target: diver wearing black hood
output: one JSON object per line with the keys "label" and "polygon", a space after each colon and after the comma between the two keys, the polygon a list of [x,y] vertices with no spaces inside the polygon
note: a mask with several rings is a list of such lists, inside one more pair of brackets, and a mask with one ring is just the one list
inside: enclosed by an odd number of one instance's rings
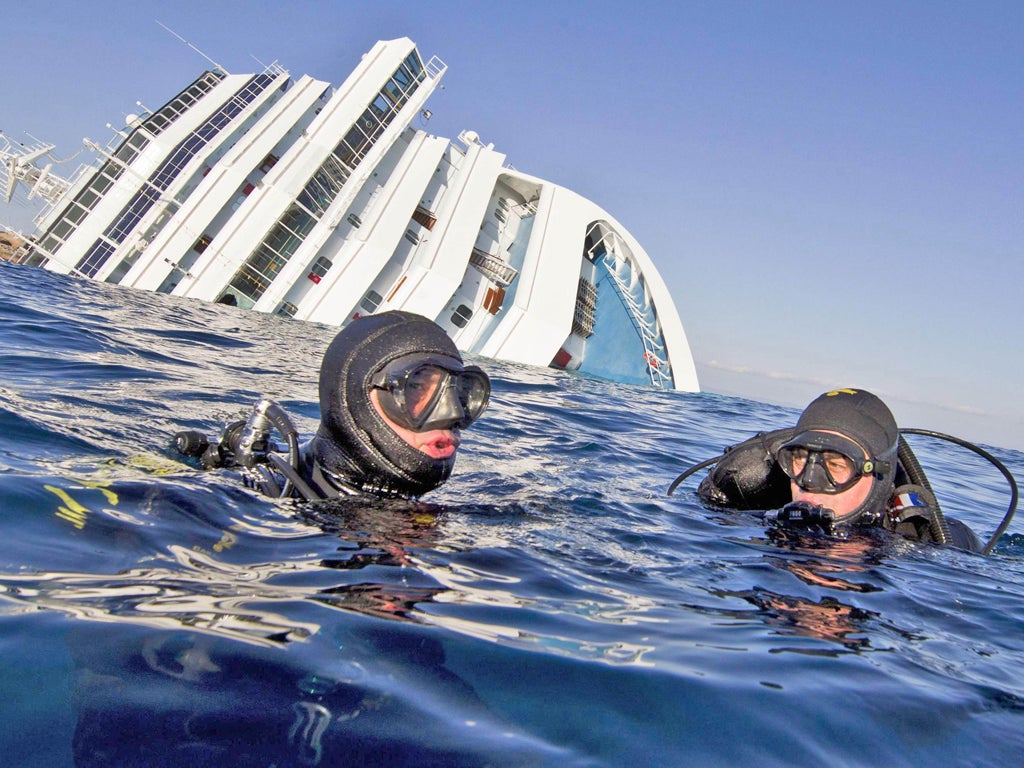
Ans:
{"label": "diver wearing black hood", "polygon": [[[447,480],[454,466],[458,431],[473,422],[487,405],[490,387],[486,374],[476,366],[465,366],[452,340],[435,322],[406,312],[389,312],[358,319],[336,336],[325,353],[319,380],[321,423],[306,458],[313,468],[320,468],[332,486],[383,495],[418,496],[439,486]],[[414,433],[455,432],[456,443],[450,452],[439,446],[414,447],[395,430],[395,426]]]}
{"label": "diver wearing black hood", "polygon": [[[181,452],[200,457],[204,466],[241,466],[247,483],[268,495],[318,499],[365,493],[387,497],[417,497],[443,484],[451,474],[462,430],[478,418],[489,402],[490,384],[487,375],[477,366],[466,366],[451,338],[435,322],[414,313],[395,311],[358,318],[337,334],[325,353],[319,377],[320,425],[313,439],[301,447],[287,414],[273,401],[261,400],[246,421],[229,425],[220,441],[208,441],[190,432],[179,433],[174,441]],[[275,428],[287,445],[278,447],[270,440]]]}
{"label": "diver wearing black hood", "polygon": [[669,495],[695,469],[716,464],[699,486],[697,493],[707,503],[739,509],[766,510],[766,521],[785,528],[817,528],[829,534],[843,535],[854,527],[880,526],[914,540],[947,544],[978,553],[984,549],[978,537],[962,522],[944,517],[924,473],[901,433],[889,408],[872,393],[854,389],[839,389],[820,395],[802,413],[795,427],[760,434],[732,447],[721,456],[702,463],[684,473],[669,487]]}

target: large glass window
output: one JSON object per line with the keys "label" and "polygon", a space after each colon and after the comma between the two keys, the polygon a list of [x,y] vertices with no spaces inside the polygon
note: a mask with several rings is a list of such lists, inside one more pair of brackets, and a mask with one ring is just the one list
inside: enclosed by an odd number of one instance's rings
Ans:
{"label": "large glass window", "polygon": [[368,313],[374,313],[381,302],[383,297],[377,292],[371,289],[366,294],[360,304],[360,307]]}
{"label": "large glass window", "polygon": [[382,92],[392,104],[397,105],[401,104],[404,100],[405,95],[402,87],[393,77],[385,86],[384,90]]}
{"label": "large glass window", "polygon": [[225,76],[221,72],[207,71],[188,88],[146,120],[145,127],[152,135],[157,135],[167,128],[170,124],[207,93]]}
{"label": "large glass window", "polygon": [[51,235],[62,240],[66,238],[69,233],[73,230],[73,224],[65,220],[56,224],[51,231]]}
{"label": "large glass window", "polygon": [[362,131],[358,125],[354,125],[348,132],[336,149],[335,153],[341,161],[351,167],[355,166],[369,147],[370,141],[366,134]]}
{"label": "large glass window", "polygon": [[87,277],[94,277],[99,270],[100,267],[117,247],[113,244],[101,239],[96,242],[79,262],[75,267],[79,272]]}
{"label": "large glass window", "polygon": [[90,188],[85,188],[77,198],[77,203],[87,209],[91,210],[99,200],[100,198],[96,191]]}
{"label": "large glass window", "polygon": [[405,64],[416,79],[421,79],[423,75],[423,67],[417,51],[413,51],[405,60]]}
{"label": "large glass window", "polygon": [[464,328],[472,316],[473,312],[469,307],[461,303],[456,309],[451,317],[452,324],[459,328]]}
{"label": "large glass window", "polygon": [[405,66],[400,66],[393,76],[394,84],[399,88],[400,92],[404,93],[408,92],[409,88],[413,84],[414,80],[411,74]]}
{"label": "large glass window", "polygon": [[[62,231],[65,229],[59,224],[69,224],[76,227],[87,215],[90,210],[74,202],[68,208],[64,215],[62,221],[55,224],[51,231],[55,233],[60,229]],[[66,233],[64,237],[66,240]]]}
{"label": "large glass window", "polygon": [[376,138],[377,132],[380,128],[380,121],[374,112],[368,107],[360,117],[357,123],[371,143]]}
{"label": "large glass window", "polygon": [[388,114],[391,110],[392,106],[392,102],[385,97],[382,93],[376,97],[371,103],[369,108],[383,124],[388,121]]}
{"label": "large glass window", "polygon": [[203,234],[196,241],[193,246],[194,251],[200,254],[204,252],[212,241],[211,235]]}
{"label": "large glass window", "polygon": [[287,301],[283,301],[276,313],[277,315],[288,318],[294,318],[294,317],[298,310],[296,305]]}

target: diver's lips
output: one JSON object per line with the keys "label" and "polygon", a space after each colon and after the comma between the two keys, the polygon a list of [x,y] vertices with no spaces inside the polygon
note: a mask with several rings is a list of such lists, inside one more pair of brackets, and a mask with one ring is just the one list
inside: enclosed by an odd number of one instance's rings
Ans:
{"label": "diver's lips", "polygon": [[458,447],[458,442],[446,436],[435,439],[421,445],[420,450],[435,459],[447,459],[454,455]]}

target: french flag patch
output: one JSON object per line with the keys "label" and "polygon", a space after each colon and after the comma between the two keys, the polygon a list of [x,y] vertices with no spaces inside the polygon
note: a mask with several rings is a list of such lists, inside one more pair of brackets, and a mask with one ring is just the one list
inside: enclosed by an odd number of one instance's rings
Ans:
{"label": "french flag patch", "polygon": [[907,509],[917,507],[922,507],[926,508],[928,506],[917,493],[911,492],[899,493],[893,498],[892,503],[891,510],[896,513],[900,513]]}

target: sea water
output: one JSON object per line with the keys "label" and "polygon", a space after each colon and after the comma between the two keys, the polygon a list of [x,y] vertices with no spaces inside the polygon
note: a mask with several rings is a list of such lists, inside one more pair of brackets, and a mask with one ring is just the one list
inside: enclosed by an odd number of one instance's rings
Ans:
{"label": "sea water", "polygon": [[[0,646],[0,760],[11,766],[763,766],[1021,765],[1024,743],[1024,553],[1019,534],[1003,536],[990,558],[873,535],[839,542],[810,536],[781,541],[753,515],[707,508],[694,496],[697,475],[668,497],[665,489],[684,468],[755,432],[792,424],[796,411],[738,398],[659,391],[483,359],[494,385],[491,408],[465,437],[451,482],[417,502],[353,501],[302,505],[269,500],[246,490],[230,470],[204,472],[179,461],[170,439],[181,428],[216,433],[263,395],[280,401],[306,436],[316,428],[318,365],[332,328],[63,277],[0,262]],[[949,515],[961,517],[987,541],[1008,506],[1006,482],[991,466],[955,445],[914,438],[913,444]],[[990,448],[1019,477],[1024,476],[1021,453]]]}

